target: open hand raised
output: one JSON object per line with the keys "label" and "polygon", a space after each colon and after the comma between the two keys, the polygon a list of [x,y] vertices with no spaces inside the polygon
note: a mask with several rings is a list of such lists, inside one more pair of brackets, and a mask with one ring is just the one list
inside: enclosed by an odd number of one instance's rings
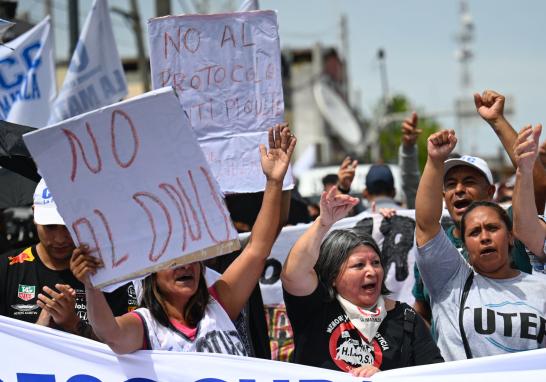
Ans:
{"label": "open hand raised", "polygon": [[290,131],[288,124],[277,124],[274,128],[270,128],[268,132],[269,142],[269,147],[268,151],[263,143],[259,146],[261,158],[261,163],[262,169],[268,181],[274,181],[282,183],[290,162],[296,143],[296,138]]}

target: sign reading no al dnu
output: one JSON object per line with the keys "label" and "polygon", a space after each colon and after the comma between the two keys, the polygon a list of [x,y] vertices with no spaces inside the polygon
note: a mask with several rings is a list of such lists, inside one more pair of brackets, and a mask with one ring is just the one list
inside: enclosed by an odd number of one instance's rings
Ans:
{"label": "sign reading no al dnu", "polygon": [[[280,49],[276,13],[272,11],[251,12],[210,15],[169,16],[149,20],[149,40],[153,88],[173,86],[177,91],[186,119],[191,125],[210,165],[224,192],[252,192],[264,190],[265,178],[262,173],[258,148],[259,143],[267,144],[267,129],[283,120],[284,106],[280,65]],[[291,186],[292,180],[290,175],[285,181],[285,188]]]}
{"label": "sign reading no al dnu", "polygon": [[212,257],[238,249],[239,243],[218,186],[192,131],[185,119],[173,88],[165,88],[76,117],[24,136],[24,140],[43,175],[71,234],[76,243],[88,243],[102,259],[105,265],[93,278],[94,284],[102,287],[175,264],[186,263]]}

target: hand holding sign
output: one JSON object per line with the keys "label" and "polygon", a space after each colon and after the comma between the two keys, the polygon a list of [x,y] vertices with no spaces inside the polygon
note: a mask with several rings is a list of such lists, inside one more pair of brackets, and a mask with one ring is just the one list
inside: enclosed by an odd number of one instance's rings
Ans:
{"label": "hand holding sign", "polygon": [[97,270],[98,269],[103,267],[102,261],[99,259],[91,255],[89,248],[87,244],[83,244],[74,250],[70,263],[70,269],[74,276],[84,285],[86,289],[93,288],[93,286],[90,280],[90,276],[96,274]]}
{"label": "hand holding sign", "polygon": [[172,88],[165,88],[70,119],[59,124],[24,135],[24,140],[37,163],[57,203],[57,207],[67,226],[75,243],[87,243],[104,265],[91,277],[93,285],[101,287],[123,281],[176,264],[188,263],[220,255],[238,249],[239,244],[221,195],[203,154],[186,120],[178,99]]}

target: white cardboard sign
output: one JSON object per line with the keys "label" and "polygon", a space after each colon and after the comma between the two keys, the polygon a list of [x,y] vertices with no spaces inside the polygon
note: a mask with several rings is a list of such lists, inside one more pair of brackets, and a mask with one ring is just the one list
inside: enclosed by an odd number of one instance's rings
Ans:
{"label": "white cardboard sign", "polygon": [[[229,14],[169,16],[151,19],[149,23],[149,43],[153,87],[173,86],[179,95],[186,119],[192,126],[215,176],[224,192],[254,192],[264,190],[265,178],[261,170],[258,143],[267,143],[267,129],[282,121],[284,112],[281,71],[280,50],[276,13],[272,11],[257,11]],[[292,177],[288,175],[285,179],[285,188],[290,188],[293,183]]]}
{"label": "white cardboard sign", "polygon": [[88,243],[92,248],[96,248],[105,265],[93,278],[94,284],[102,287],[175,264],[187,263],[212,257],[239,249],[237,234],[232,224],[218,186],[191,129],[185,119],[173,88],[165,88],[76,117],[53,126],[27,134],[24,139],[56,201],[58,209],[76,243]]}

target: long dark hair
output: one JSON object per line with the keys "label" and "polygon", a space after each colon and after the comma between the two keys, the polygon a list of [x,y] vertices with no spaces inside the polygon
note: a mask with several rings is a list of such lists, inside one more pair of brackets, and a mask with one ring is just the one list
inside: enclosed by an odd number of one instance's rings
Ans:
{"label": "long dark hair", "polygon": [[[341,268],[349,256],[352,250],[359,246],[363,245],[371,247],[379,256],[383,270],[385,270],[385,266],[384,259],[378,246],[374,239],[368,234],[356,229],[341,229],[332,231],[325,239],[321,245],[318,259],[314,269],[317,274],[319,280],[326,288],[331,301],[334,299],[337,293],[334,288],[333,283],[341,270]],[[391,293],[385,286],[385,278],[384,276],[381,287],[381,294],[386,295]]]}
{"label": "long dark hair", "polygon": [[[140,305],[142,307],[148,308],[153,317],[162,325],[166,327],[172,327],[165,308],[164,296],[161,292],[157,285],[157,273],[153,273],[143,280],[143,294],[142,301]],[[197,291],[189,300],[184,309],[184,319],[189,327],[196,327],[200,320],[203,318],[206,307],[210,297],[204,274],[204,266],[200,263],[200,276]]]}
{"label": "long dark hair", "polygon": [[[463,244],[466,244],[465,240],[466,220],[471,211],[479,207],[485,207],[493,209],[504,223],[509,233],[512,233],[513,224],[511,219],[506,211],[501,206],[496,203],[489,201],[475,201],[467,208],[462,217],[460,225],[461,237]],[[511,252],[513,245],[509,244],[508,251],[511,259]],[[515,264],[512,262],[511,266],[515,269]]]}

